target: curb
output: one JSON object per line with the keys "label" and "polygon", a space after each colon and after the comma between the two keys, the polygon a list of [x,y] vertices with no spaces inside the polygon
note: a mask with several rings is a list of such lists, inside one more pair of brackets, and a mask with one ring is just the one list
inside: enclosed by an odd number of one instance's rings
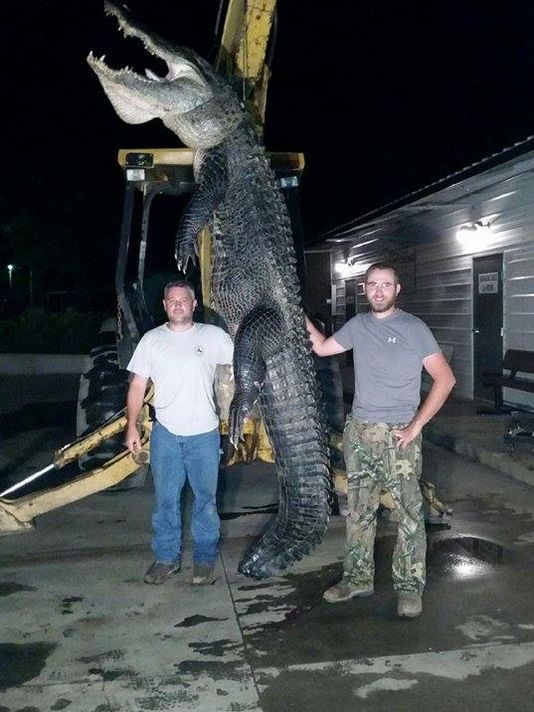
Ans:
{"label": "curb", "polygon": [[444,433],[434,426],[426,425],[423,438],[433,444],[466,457],[473,461],[483,464],[524,483],[534,487],[534,471],[518,461],[511,458],[510,454],[491,451],[476,445],[466,440]]}
{"label": "curb", "polygon": [[33,375],[52,374],[75,373],[81,374],[84,370],[86,354],[12,354],[0,353],[0,375]]}

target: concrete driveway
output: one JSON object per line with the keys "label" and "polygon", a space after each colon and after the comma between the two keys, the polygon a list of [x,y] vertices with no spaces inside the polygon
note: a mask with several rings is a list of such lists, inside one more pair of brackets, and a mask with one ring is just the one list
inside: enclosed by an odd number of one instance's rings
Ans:
{"label": "concrete driveway", "polygon": [[[187,537],[183,570],[162,586],[146,586],[141,580],[150,560],[151,481],[141,490],[98,494],[40,517],[35,531],[0,538],[0,712],[192,710],[211,712],[306,710],[398,712],[479,710],[501,712],[506,709],[532,712],[531,682],[534,671],[534,489],[493,470],[430,445],[426,449],[425,476],[438,484],[440,496],[455,508],[450,528],[429,527],[428,584],[422,618],[409,621],[396,618],[390,571],[395,525],[381,519],[376,552],[376,591],[374,596],[334,605],[323,602],[322,591],[340,576],[344,536],[344,519],[334,516],[324,543],[283,576],[263,581],[249,580],[237,573],[238,559],[276,510],[277,488],[273,467],[259,463],[227,469],[221,476],[220,506],[223,522],[223,539],[215,584],[201,589],[191,587],[190,541]],[[30,459],[34,468],[50,460],[47,444],[39,444]],[[19,458],[14,465],[14,477],[29,466]],[[10,438],[15,458],[17,436],[24,447],[24,432]]]}

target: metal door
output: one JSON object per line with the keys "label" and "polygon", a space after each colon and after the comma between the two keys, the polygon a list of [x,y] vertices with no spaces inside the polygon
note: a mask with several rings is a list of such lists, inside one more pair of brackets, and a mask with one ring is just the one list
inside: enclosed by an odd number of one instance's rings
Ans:
{"label": "metal door", "polygon": [[497,254],[473,258],[473,335],[474,397],[489,399],[493,399],[493,387],[483,387],[483,372],[502,373],[503,343],[503,254]]}

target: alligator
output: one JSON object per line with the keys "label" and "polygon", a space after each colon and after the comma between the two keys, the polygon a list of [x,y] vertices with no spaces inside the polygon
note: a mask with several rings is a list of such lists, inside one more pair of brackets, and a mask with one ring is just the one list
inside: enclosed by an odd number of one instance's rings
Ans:
{"label": "alligator", "polygon": [[137,22],[126,8],[106,1],[106,12],[116,18],[124,34],[141,40],[148,52],[166,62],[168,72],[164,78],[147,69],[144,77],[127,68],[114,71],[91,53],[87,59],[120,118],[129,123],[142,123],[158,117],[185,145],[195,150],[194,171],[198,187],[180,220],[176,246],[177,267],[184,272],[197,262],[197,233],[209,225],[214,239],[212,283],[213,307],[223,318],[235,343],[234,369],[235,391],[229,414],[229,436],[235,446],[241,437],[244,421],[258,402],[272,445],[277,469],[279,496],[278,513],[257,542],[245,553],[237,569],[245,575],[257,579],[275,575],[310,552],[325,534],[330,513],[331,487],[326,424],[313,364],[302,304],[290,221],[285,202],[247,110],[227,82],[202,58],[190,49],[172,46]]}

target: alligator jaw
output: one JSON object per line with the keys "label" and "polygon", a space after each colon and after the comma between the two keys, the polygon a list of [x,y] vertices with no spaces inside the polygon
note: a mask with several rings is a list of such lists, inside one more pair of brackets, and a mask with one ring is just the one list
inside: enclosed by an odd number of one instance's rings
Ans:
{"label": "alligator jaw", "polygon": [[[159,77],[149,70],[145,70],[149,81],[164,82],[170,82],[181,77],[187,77],[196,82],[201,86],[205,85],[205,79],[199,74],[198,59],[187,49],[174,47],[157,35],[144,29],[140,23],[134,22],[127,8],[118,6],[108,0],[106,0],[105,5],[106,14],[115,17],[118,23],[119,29],[125,37],[134,37],[142,42],[146,51],[164,61],[167,65],[168,71],[166,77]],[[139,75],[139,79],[146,81],[147,80]]]}
{"label": "alligator jaw", "polygon": [[[210,67],[188,50],[174,47],[153,33],[148,33],[142,26],[131,19],[127,10],[107,1],[105,5],[106,13],[116,18],[121,32],[127,37],[134,37],[142,42],[147,52],[165,62],[167,66],[167,74],[162,78],[147,68],[144,77],[128,67],[116,70],[109,67],[105,62],[105,57],[97,58],[91,52],[87,58],[88,63],[95,72],[113,106],[120,117],[128,123],[143,123],[154,118],[162,118],[169,109],[169,103],[175,113],[185,113],[205,103],[212,96],[205,70]],[[176,83],[180,83],[180,92],[175,91]]]}

